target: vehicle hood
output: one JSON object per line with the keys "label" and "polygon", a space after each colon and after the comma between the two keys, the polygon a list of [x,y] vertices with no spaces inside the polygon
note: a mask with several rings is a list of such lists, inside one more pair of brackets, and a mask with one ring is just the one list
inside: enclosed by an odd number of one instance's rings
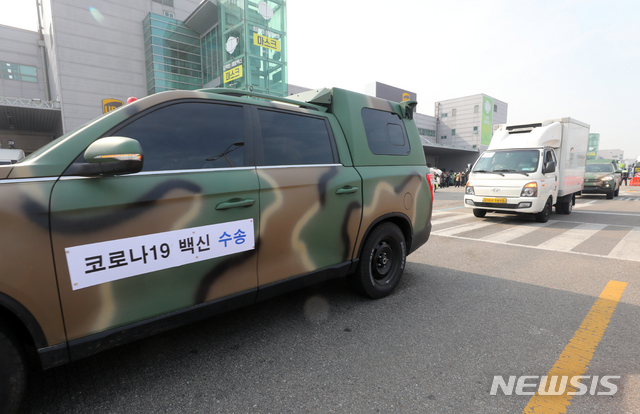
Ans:
{"label": "vehicle hood", "polygon": [[597,172],[599,173],[592,173],[588,172],[586,173],[585,174],[585,181],[595,181],[607,176],[615,176],[615,173],[612,172],[606,173]]}

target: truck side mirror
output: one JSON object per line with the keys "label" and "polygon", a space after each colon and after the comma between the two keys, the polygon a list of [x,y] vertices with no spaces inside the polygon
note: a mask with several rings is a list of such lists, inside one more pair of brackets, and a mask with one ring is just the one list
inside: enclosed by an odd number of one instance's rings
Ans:
{"label": "truck side mirror", "polygon": [[555,172],[556,168],[556,164],[555,161],[550,161],[545,164],[545,165],[543,173],[545,174]]}

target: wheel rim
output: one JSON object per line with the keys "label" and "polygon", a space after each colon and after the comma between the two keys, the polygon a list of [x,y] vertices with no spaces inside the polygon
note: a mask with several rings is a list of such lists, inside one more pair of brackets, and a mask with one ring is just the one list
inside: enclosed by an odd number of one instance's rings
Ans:
{"label": "wheel rim", "polygon": [[373,281],[379,284],[384,284],[388,283],[394,273],[394,270],[396,266],[396,253],[391,241],[384,239],[382,239],[375,248],[371,259],[371,266]]}

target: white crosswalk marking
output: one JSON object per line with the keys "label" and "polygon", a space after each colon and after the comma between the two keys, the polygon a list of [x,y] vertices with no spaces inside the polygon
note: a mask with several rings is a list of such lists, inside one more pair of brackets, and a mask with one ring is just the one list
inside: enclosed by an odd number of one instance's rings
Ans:
{"label": "white crosswalk marking", "polygon": [[489,241],[499,243],[505,243],[535,231],[540,228],[548,226],[558,221],[549,220],[547,223],[531,223],[524,226],[518,225],[496,233],[482,237],[480,240]]}
{"label": "white crosswalk marking", "polygon": [[602,224],[584,223],[557,236],[537,246],[538,248],[543,249],[559,251],[570,251],[593,235],[607,226]]}
{"label": "white crosswalk marking", "polygon": [[450,222],[464,219],[468,219],[469,217],[468,215],[460,214],[452,216],[451,216],[438,219],[432,219],[432,225],[434,225],[446,223]]}
{"label": "white crosswalk marking", "polygon": [[487,221],[482,221],[476,223],[468,224],[464,224],[457,226],[438,231],[433,232],[434,234],[438,235],[447,236],[451,236],[463,232],[474,230],[481,228],[495,225],[496,223],[491,222]]}
{"label": "white crosswalk marking", "polygon": [[636,261],[640,261],[640,228],[634,226],[610,253],[608,256],[611,257]]}
{"label": "white crosswalk marking", "polygon": [[[460,224],[455,222],[473,217],[466,213],[455,213],[445,217],[433,219],[434,228],[432,235],[518,246],[521,244],[513,242],[518,238],[537,231],[546,231],[545,228],[556,223],[570,223],[565,220],[550,220],[546,223],[526,222],[512,222],[501,220],[480,220]],[[527,248],[565,252],[576,254],[613,258],[640,262],[640,227],[632,227],[608,254],[596,254],[572,251],[578,246],[609,226],[604,224],[570,222],[578,225],[559,234],[535,246],[526,245]],[[485,229],[490,231],[492,227],[496,228],[493,233],[478,238],[461,236],[460,234],[474,230]],[[437,224],[453,223],[453,226],[438,230]],[[634,215],[629,213],[609,213],[620,215]],[[451,214],[451,211],[437,215]],[[505,224],[510,227],[503,229]],[[606,214],[601,211],[597,214]],[[481,233],[486,234],[487,230]]]}

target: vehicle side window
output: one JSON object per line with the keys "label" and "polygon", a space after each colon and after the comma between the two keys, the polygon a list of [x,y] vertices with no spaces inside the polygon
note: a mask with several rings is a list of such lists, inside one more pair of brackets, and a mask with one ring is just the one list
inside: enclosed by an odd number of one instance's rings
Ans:
{"label": "vehicle side window", "polygon": [[145,115],[111,134],[115,136],[124,136],[138,140],[143,149],[144,159],[143,171],[158,171],[192,169],[221,168],[239,167],[244,166],[244,147],[234,143],[244,143],[243,116],[243,108],[238,106],[208,103],[185,102],[166,106]]}
{"label": "vehicle side window", "polygon": [[364,125],[367,140],[369,148],[373,154],[380,155],[398,155],[405,156],[410,153],[410,148],[403,122],[397,114],[368,108],[363,108],[361,114]]}
{"label": "vehicle side window", "polygon": [[555,157],[553,155],[552,151],[546,151],[545,154],[545,159],[544,164],[546,165],[548,162],[555,161]]}
{"label": "vehicle side window", "polygon": [[270,110],[258,109],[264,155],[264,166],[285,165],[330,164],[335,162],[331,136],[324,119]]}

